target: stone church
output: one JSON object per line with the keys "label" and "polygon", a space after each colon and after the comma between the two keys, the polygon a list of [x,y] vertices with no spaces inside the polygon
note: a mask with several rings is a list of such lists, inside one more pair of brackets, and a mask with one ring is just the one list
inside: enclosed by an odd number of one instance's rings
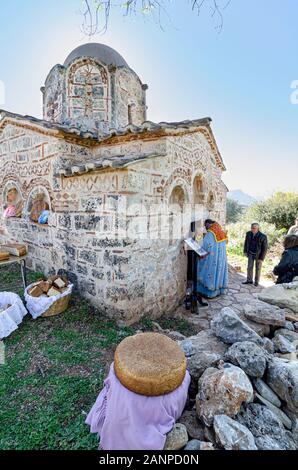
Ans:
{"label": "stone church", "polygon": [[[0,110],[0,202],[1,206],[0,242],[14,241],[28,245],[28,267],[48,275],[57,272],[67,274],[82,295],[102,311],[129,325],[145,314],[155,318],[174,310],[184,297],[186,284],[186,257],[182,241],[189,233],[189,222],[196,220],[198,229],[202,229],[204,218],[209,217],[225,223],[226,195],[227,189],[220,177],[225,168],[210,126],[211,118],[173,122],[154,123],[147,119],[146,86],[118,52],[105,45],[91,43],[76,48],[66,59],[63,65],[54,65],[41,89],[43,97],[43,120]],[[31,217],[32,209],[40,199],[49,212],[47,223],[38,223],[36,218]],[[12,195],[23,209],[15,216],[7,217],[3,215]],[[182,230],[175,230],[180,219]]]}

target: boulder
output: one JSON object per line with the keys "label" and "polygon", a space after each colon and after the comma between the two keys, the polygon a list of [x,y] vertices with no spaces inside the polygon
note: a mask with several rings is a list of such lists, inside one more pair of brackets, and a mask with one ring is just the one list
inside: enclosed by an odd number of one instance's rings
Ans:
{"label": "boulder", "polygon": [[189,374],[196,380],[198,380],[206,368],[217,365],[224,355],[228,347],[228,346],[219,340],[210,329],[198,333],[198,334],[187,339],[179,343],[187,358]]}
{"label": "boulder", "polygon": [[263,377],[266,367],[266,354],[264,350],[259,346],[255,343],[250,341],[244,341],[242,342],[234,343],[227,351],[224,358],[226,362],[231,362],[235,365],[239,366],[247,374],[253,377]]}
{"label": "boulder", "polygon": [[188,443],[184,449],[184,450],[193,451],[211,450],[215,450],[213,444],[209,442],[207,442],[196,440],[192,440],[188,442]]}
{"label": "boulder", "polygon": [[221,359],[221,356],[215,353],[210,353],[202,351],[202,352],[196,354],[192,356],[187,359],[187,368],[190,374],[193,379],[198,380],[206,369],[214,366],[218,365]]}
{"label": "boulder", "polygon": [[211,328],[215,335],[223,341],[228,344],[232,344],[237,342],[246,341],[252,341],[258,344],[262,345],[262,338],[242,320],[239,317],[230,307],[226,307],[216,314],[214,318],[211,322]]}
{"label": "boulder", "polygon": [[291,433],[287,432],[281,422],[268,407],[255,403],[251,403],[242,407],[240,412],[237,417],[238,422],[247,427],[254,436],[256,445],[259,450],[295,450],[295,444]]}
{"label": "boulder", "polygon": [[290,353],[295,351],[296,349],[294,345],[284,336],[281,334],[280,334],[276,336],[272,339],[275,349],[275,351],[282,353]]}
{"label": "boulder", "polygon": [[188,440],[188,436],[186,428],[183,424],[177,423],[176,423],[171,431],[167,434],[166,441],[164,448],[164,450],[179,450],[181,449],[187,444]]}
{"label": "boulder", "polygon": [[185,410],[178,422],[184,425],[190,438],[195,440],[202,441],[204,438],[204,429],[203,425],[199,421],[197,417],[196,412],[195,410]]}
{"label": "boulder", "polygon": [[263,341],[263,348],[270,354],[274,354],[275,348],[273,343],[270,339],[265,337],[262,341]]}
{"label": "boulder", "polygon": [[240,319],[249,327],[257,333],[257,334],[263,338],[264,337],[269,336],[270,332],[270,326],[265,324],[257,323],[247,318],[244,313],[243,308],[241,305],[237,310],[234,306],[233,308],[237,314]]}
{"label": "boulder", "polygon": [[285,311],[277,307],[269,305],[264,302],[258,301],[257,300],[244,306],[244,313],[247,318],[252,321],[262,324],[272,326],[284,326],[286,320],[285,315]]}
{"label": "boulder", "polygon": [[226,363],[224,367],[216,372],[206,374],[204,378],[200,381],[198,394],[196,398],[196,408],[199,418],[208,426],[212,426],[214,415],[223,414],[233,417],[237,415],[243,402],[249,402],[253,400],[253,388],[246,374],[238,367]]}
{"label": "boulder", "polygon": [[286,321],[284,325],[283,326],[284,328],[289,330],[291,331],[295,331],[295,328],[292,322],[290,321]]}
{"label": "boulder", "polygon": [[298,283],[292,283],[290,284],[278,284],[267,288],[262,291],[259,295],[259,299],[270,304],[275,305],[281,308],[286,308],[290,310],[296,314],[298,314]]}
{"label": "boulder", "polygon": [[254,386],[261,396],[270,402],[274,405],[279,408],[281,407],[281,402],[278,397],[268,385],[261,379],[258,378],[253,380],[253,384]]}
{"label": "boulder", "polygon": [[289,362],[279,358],[274,357],[268,362],[267,381],[268,385],[272,388],[279,397],[286,402],[289,409],[294,412],[297,412],[298,408],[298,362]]}
{"label": "boulder", "polygon": [[256,399],[263,405],[267,406],[276,416],[283,424],[286,428],[291,429],[292,425],[292,423],[288,416],[281,410],[270,402],[257,393],[256,395]]}
{"label": "boulder", "polygon": [[186,357],[190,357],[194,355],[202,352],[213,353],[217,354],[222,357],[225,353],[228,347],[218,339],[211,329],[201,331],[196,335],[190,337],[178,343],[184,352]]}
{"label": "boulder", "polygon": [[217,442],[220,446],[227,450],[257,450],[254,438],[251,432],[244,426],[238,422],[225,415],[218,415],[214,417],[214,424],[213,424]]}
{"label": "boulder", "polygon": [[280,441],[276,439],[271,436],[262,436],[258,438],[255,438],[256,445],[259,450],[268,451],[272,451],[277,450],[275,451],[286,450],[295,450],[295,445],[292,439],[287,440],[286,437],[281,441]]}
{"label": "boulder", "polygon": [[293,413],[289,410],[287,408],[283,408],[285,409],[283,410],[291,420],[292,424],[291,432],[297,449],[298,449],[298,413]]}
{"label": "boulder", "polygon": [[279,329],[275,331],[274,336],[275,337],[281,335],[288,339],[291,342],[298,341],[298,334],[297,332],[291,331],[287,329]]}
{"label": "boulder", "polygon": [[211,427],[209,427],[205,426],[204,433],[204,437],[207,441],[212,443],[214,446],[214,448],[217,444],[214,429]]}

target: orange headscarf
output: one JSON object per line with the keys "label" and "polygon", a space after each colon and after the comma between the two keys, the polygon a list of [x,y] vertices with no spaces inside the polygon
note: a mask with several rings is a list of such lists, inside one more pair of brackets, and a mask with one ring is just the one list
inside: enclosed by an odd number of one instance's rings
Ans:
{"label": "orange headscarf", "polygon": [[216,242],[219,243],[223,241],[228,241],[227,233],[225,232],[219,223],[215,222],[211,225],[211,226],[207,231],[207,232],[211,232],[214,234]]}

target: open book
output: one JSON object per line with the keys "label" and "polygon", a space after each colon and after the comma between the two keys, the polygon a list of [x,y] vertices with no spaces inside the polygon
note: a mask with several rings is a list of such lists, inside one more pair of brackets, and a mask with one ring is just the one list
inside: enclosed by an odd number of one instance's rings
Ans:
{"label": "open book", "polygon": [[208,255],[208,253],[205,249],[200,246],[198,242],[191,238],[187,238],[189,239],[185,239],[184,241],[190,249],[196,252],[200,257],[204,257]]}

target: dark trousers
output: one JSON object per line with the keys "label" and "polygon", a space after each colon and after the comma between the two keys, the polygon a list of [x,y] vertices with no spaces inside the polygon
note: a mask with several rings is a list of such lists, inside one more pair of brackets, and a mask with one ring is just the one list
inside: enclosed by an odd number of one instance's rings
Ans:
{"label": "dark trousers", "polygon": [[253,282],[253,277],[254,265],[255,267],[255,283],[259,283],[261,274],[262,262],[262,260],[258,260],[252,255],[248,255],[248,259],[247,276],[247,281],[249,282]]}

